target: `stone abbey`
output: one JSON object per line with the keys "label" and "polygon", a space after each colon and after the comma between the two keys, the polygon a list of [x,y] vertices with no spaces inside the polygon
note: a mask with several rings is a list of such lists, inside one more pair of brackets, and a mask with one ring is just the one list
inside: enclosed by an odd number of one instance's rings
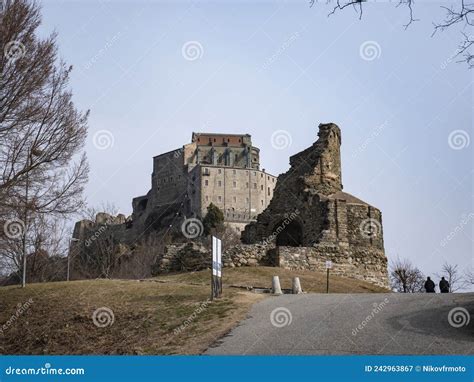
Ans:
{"label": "stone abbey", "polygon": [[146,224],[148,216],[157,216],[155,212],[180,209],[184,216],[202,218],[211,202],[222,210],[227,223],[241,230],[267,207],[272,197],[277,178],[260,169],[259,149],[252,145],[251,135],[197,133],[193,133],[191,142],[178,149],[153,157],[153,169],[150,191],[145,195],[134,198],[132,204],[133,208],[132,221],[139,225]]}
{"label": "stone abbey", "polygon": [[[154,265],[158,272],[197,270],[209,267],[210,261],[208,251],[198,237],[192,242],[180,231],[181,223],[191,219],[203,219],[211,202],[224,212],[225,223],[241,234],[241,243],[227,249],[223,255],[224,266],[231,267],[264,265],[295,269],[323,271],[327,260],[335,264],[332,273],[369,282],[384,287],[388,287],[387,261],[384,250],[382,216],[380,210],[343,190],[340,149],[342,140],[340,127],[332,123],[319,125],[318,139],[308,148],[290,157],[290,169],[276,177],[260,168],[259,149],[252,144],[250,134],[193,133],[191,141],[180,148],[154,157],[150,189],[146,195],[135,197],[132,202],[133,214],[127,218],[121,214],[116,217],[101,213],[97,214],[95,222],[84,220],[76,223],[73,236],[77,240],[73,246],[92,255],[100,249],[98,245],[84,245],[88,238],[97,236],[124,247],[131,255],[138,238],[154,235],[164,238],[170,231],[174,232],[174,240],[155,254]],[[99,235],[95,235],[104,226],[108,228]]]}

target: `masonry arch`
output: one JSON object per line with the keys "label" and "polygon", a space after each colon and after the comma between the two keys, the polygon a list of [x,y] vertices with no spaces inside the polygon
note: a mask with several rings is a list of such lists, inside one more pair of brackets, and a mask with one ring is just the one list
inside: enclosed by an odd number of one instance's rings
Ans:
{"label": "masonry arch", "polygon": [[302,246],[303,242],[303,228],[300,222],[293,220],[288,223],[283,220],[275,225],[273,232],[276,232],[276,246],[291,246],[295,247]]}

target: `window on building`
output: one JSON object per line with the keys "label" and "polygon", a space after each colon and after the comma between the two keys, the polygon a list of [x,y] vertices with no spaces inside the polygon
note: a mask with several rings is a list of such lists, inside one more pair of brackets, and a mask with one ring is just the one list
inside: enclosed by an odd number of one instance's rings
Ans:
{"label": "window on building", "polygon": [[249,202],[249,198],[247,196],[246,201],[247,205]]}
{"label": "window on building", "polygon": [[218,201],[221,202],[222,202],[222,196],[218,196]]}
{"label": "window on building", "polygon": [[207,179],[205,181],[205,186],[208,186],[208,182],[209,183]]}
{"label": "window on building", "polygon": [[263,207],[264,203],[264,200],[261,200],[261,204]]}
{"label": "window on building", "polygon": [[234,169],[233,171],[233,175],[236,175],[236,170]]}
{"label": "window on building", "polygon": [[221,187],[222,185],[222,181],[219,180],[218,183],[218,187]]}
{"label": "window on building", "polygon": [[274,183],[275,182],[275,178],[272,178],[272,182]]}
{"label": "window on building", "polygon": [[253,175],[256,176],[256,172],[254,170]]}
{"label": "window on building", "polygon": [[263,173],[261,173],[261,178],[263,178]]}
{"label": "window on building", "polygon": [[254,183],[253,186],[254,189],[257,189],[257,183]]}
{"label": "window on building", "polygon": [[235,181],[233,181],[233,187],[236,188],[237,186],[237,182]]}
{"label": "window on building", "polygon": [[248,190],[249,186],[249,183],[247,181],[246,183],[246,187]]}
{"label": "window on building", "polygon": [[218,174],[221,174],[221,169],[218,169]]}
{"label": "window on building", "polygon": [[261,185],[261,191],[263,191],[264,187],[265,186]]}
{"label": "window on building", "polygon": [[269,186],[267,192],[267,193],[269,197],[271,193],[270,188]]}
{"label": "window on building", "polygon": [[236,203],[237,201],[237,199],[234,195],[233,200],[233,202]]}

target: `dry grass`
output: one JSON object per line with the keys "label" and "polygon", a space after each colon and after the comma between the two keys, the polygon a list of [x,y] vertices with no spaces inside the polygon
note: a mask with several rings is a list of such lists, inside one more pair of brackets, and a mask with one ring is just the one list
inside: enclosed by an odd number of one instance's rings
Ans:
{"label": "dry grass", "polygon": [[[325,290],[325,275],[309,272],[290,272],[280,268],[252,268],[224,269],[224,297],[211,303],[201,311],[200,307],[209,297],[210,271],[164,276],[144,282],[124,280],[98,280],[33,284],[24,289],[17,287],[0,287],[0,324],[6,324],[0,332],[0,353],[5,354],[199,354],[243,319],[252,304],[265,296],[228,287],[230,284],[269,287],[272,274],[279,274],[283,287],[289,287],[292,275],[299,275],[306,291],[320,292]],[[331,284],[333,292],[380,292],[385,290],[361,282],[334,277]],[[95,326],[92,319],[93,312],[100,307],[108,307],[114,312],[114,324],[101,328]],[[32,305],[11,322],[7,322],[17,315],[18,304],[23,304],[33,298]],[[190,322],[176,335],[176,331],[192,315]]]}
{"label": "dry grass", "polygon": [[[224,286],[234,285],[270,288],[273,275],[278,275],[282,288],[291,288],[291,279],[296,276],[300,277],[301,284],[304,291],[310,293],[326,293],[326,273],[301,270],[293,271],[280,268],[270,267],[243,267],[241,268],[225,268],[223,274],[223,280]],[[387,289],[373,285],[369,283],[352,279],[333,276],[331,274],[330,279],[330,293],[384,293],[389,292]],[[201,272],[184,273],[159,277],[156,280],[167,282],[179,282],[205,284],[210,282],[210,273],[203,271]]]}

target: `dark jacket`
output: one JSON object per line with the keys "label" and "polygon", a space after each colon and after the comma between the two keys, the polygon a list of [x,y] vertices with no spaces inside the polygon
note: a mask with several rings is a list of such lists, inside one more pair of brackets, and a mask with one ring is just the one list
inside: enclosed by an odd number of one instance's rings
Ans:
{"label": "dark jacket", "polygon": [[446,279],[440,281],[439,286],[441,293],[449,293],[449,283]]}
{"label": "dark jacket", "polygon": [[434,282],[430,279],[425,282],[424,286],[427,293],[435,293],[435,286]]}

